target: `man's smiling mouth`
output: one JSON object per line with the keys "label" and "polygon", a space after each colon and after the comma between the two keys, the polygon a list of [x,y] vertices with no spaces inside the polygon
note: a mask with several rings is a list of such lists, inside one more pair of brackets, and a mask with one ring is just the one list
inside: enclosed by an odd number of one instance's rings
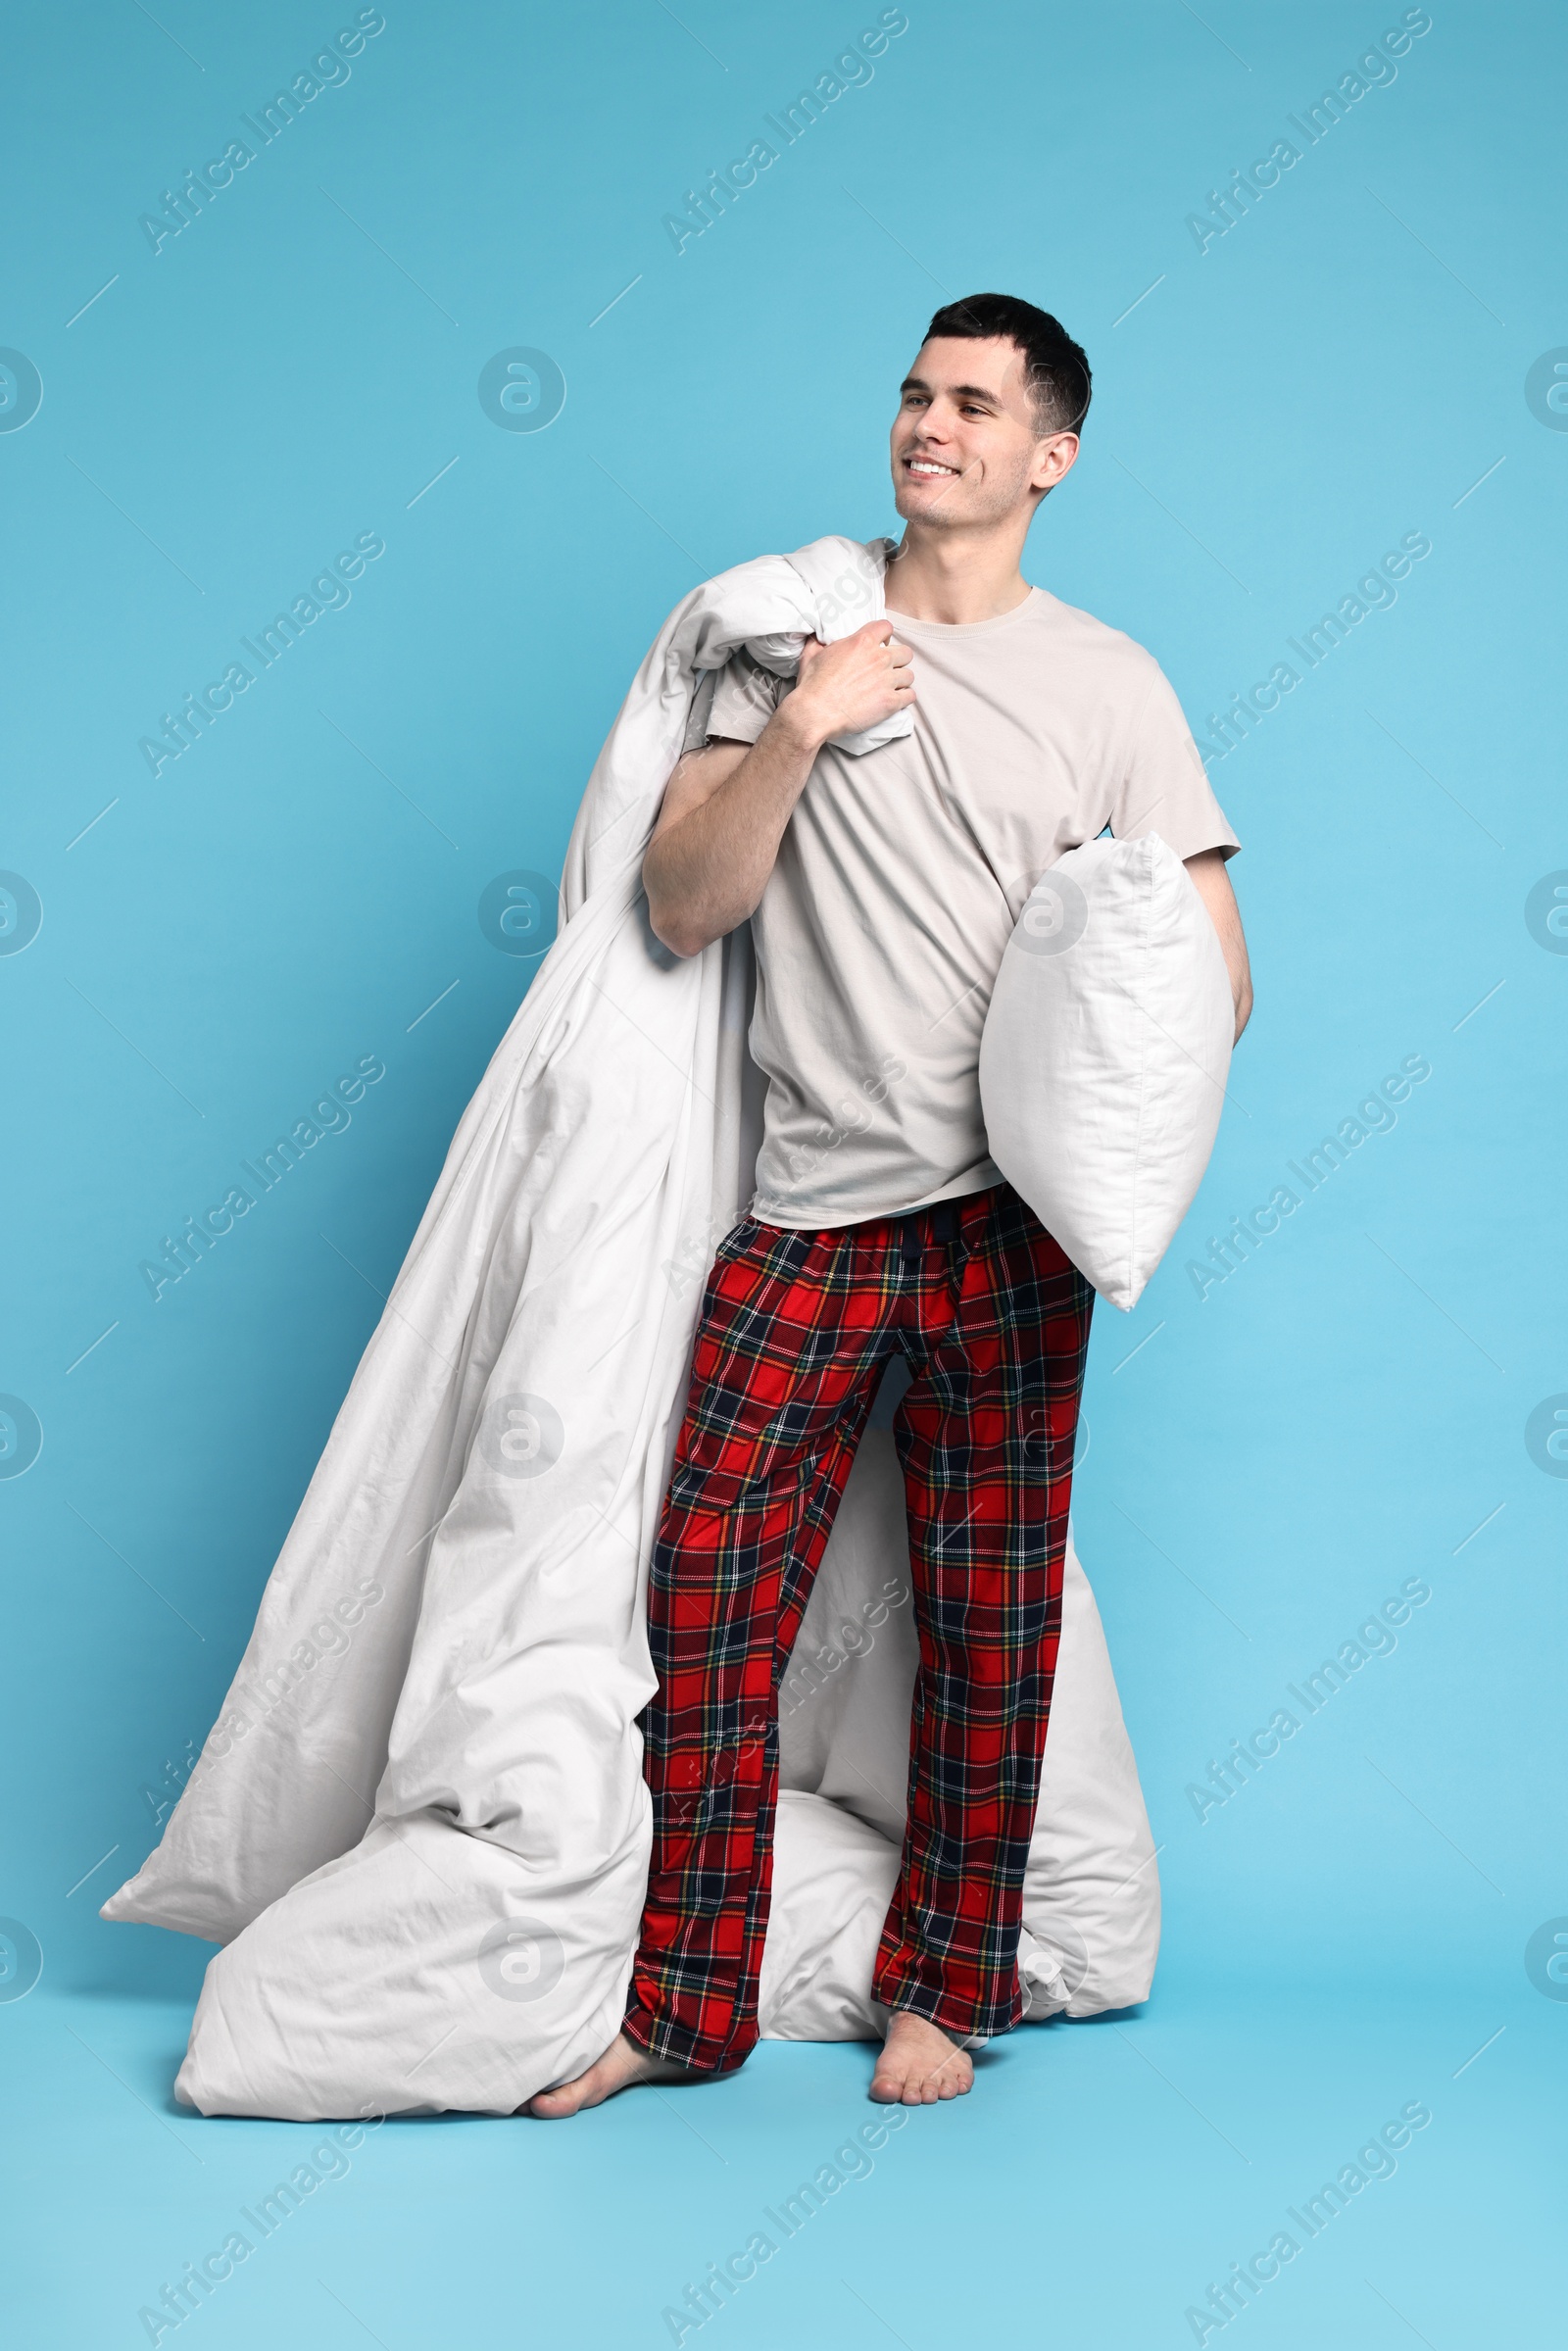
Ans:
{"label": "man's smiling mouth", "polygon": [[911,456],[904,461],[906,471],[932,478],[950,477],[957,478],[958,468],[945,465],[939,462]]}

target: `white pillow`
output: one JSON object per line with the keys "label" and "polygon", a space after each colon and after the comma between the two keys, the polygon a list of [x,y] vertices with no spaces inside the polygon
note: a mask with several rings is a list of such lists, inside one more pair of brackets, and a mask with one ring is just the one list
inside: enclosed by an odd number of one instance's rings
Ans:
{"label": "white pillow", "polygon": [[1131,841],[1094,840],[1065,855],[1039,882],[1026,903],[1004,956],[983,1033],[978,1082],[992,1157],[1098,1293],[1125,1311],[1133,1307],[1189,1207],[1207,1165],[1222,1106],[1234,1029],[1233,1002],[1223,954],[1207,910],[1174,851],[1154,833]]}

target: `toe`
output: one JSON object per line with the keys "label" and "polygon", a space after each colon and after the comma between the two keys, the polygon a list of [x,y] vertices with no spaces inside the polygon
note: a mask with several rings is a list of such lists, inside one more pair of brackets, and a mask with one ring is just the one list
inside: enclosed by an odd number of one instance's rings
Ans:
{"label": "toe", "polygon": [[532,2116],[539,2119],[562,2119],[572,2111],[570,2104],[562,2091],[540,2092],[528,2102],[526,2111]]}
{"label": "toe", "polygon": [[530,2102],[528,2111],[540,2119],[565,2119],[575,2115],[583,2106],[596,2102],[594,2076],[590,2073],[576,2080],[541,2092]]}

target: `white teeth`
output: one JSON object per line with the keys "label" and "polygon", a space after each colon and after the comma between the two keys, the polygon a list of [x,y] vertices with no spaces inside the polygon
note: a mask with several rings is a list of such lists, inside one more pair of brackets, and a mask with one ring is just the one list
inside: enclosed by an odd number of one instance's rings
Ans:
{"label": "white teeth", "polygon": [[912,460],[908,462],[908,470],[935,475],[940,474],[956,474],[956,468],[926,461]]}

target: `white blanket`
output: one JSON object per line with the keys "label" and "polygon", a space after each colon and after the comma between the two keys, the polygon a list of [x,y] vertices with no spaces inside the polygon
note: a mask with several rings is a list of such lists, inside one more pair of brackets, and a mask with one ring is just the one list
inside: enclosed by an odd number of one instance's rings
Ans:
{"label": "white blanket", "polygon": [[[678,961],[650,933],[639,866],[665,779],[701,725],[710,677],[740,643],[786,675],[808,631],[829,640],[879,616],[886,543],[832,539],[739,566],[691,593],[661,629],[595,767],[567,853],[564,926],[476,1092],[266,1592],[232,1689],[160,1845],[102,1915],[161,1924],[226,1944],[209,1967],[176,2093],[205,2112],[304,2118],[456,2109],[506,2113],[601,2053],[622,2013],[647,1871],[650,1814],[635,1718],[655,1690],[644,1624],[645,1585],[707,1264],[751,1195],[760,1085],[745,1045],[752,983],[748,932]],[[897,1863],[913,1654],[906,1601],[870,1616],[907,1565],[902,1495],[886,1428],[867,1435],[795,1655],[839,1647],[838,1679],[786,1710],[775,1906],[763,1986],[763,2029],[781,2038],[868,2033],[870,1953]],[[1152,1847],[1092,1596],[1070,1553],[1063,1638],[1022,1952],[1033,2014],[1086,2013],[1145,1996],[1158,1935]],[[858,1623],[877,1643],[844,1656],[845,1626]],[[870,750],[908,714],[847,747]]]}

